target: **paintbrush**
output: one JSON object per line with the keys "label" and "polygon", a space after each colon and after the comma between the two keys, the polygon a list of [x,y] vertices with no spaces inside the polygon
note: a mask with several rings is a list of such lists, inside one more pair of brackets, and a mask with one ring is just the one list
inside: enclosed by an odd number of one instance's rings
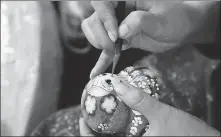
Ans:
{"label": "paintbrush", "polygon": [[[115,43],[115,48],[113,62],[112,71],[112,75],[113,75],[117,64],[119,61],[121,54],[122,47],[123,43],[123,39],[119,38],[118,38]],[[125,6],[126,2],[124,1],[120,1],[118,4],[118,5],[115,12],[116,12],[116,16],[118,21],[118,25],[120,25],[120,23],[124,20],[125,16],[125,9],[126,11]]]}

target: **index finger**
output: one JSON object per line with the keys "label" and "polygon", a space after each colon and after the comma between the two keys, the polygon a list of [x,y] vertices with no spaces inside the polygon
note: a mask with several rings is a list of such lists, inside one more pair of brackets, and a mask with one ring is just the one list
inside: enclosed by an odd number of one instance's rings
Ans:
{"label": "index finger", "polygon": [[91,79],[100,74],[104,72],[111,64],[113,60],[114,54],[114,52],[107,50],[104,49],[101,54],[95,66],[92,70],[90,75],[90,79]]}

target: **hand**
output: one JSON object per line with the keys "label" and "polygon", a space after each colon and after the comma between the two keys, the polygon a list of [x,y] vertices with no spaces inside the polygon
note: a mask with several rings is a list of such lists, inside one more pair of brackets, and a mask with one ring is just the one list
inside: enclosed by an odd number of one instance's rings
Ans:
{"label": "hand", "polygon": [[94,68],[91,72],[90,78],[92,78],[101,73],[105,71],[112,62],[114,54],[114,43],[118,37],[118,26],[117,21],[115,16],[115,12],[114,10],[117,5],[117,2],[103,1],[92,1],[91,3],[95,11],[93,14],[82,22],[82,29],[89,42],[95,47],[99,49],[103,49],[98,61]]}
{"label": "hand", "polygon": [[92,6],[94,7],[95,11],[91,16],[84,20],[82,24],[82,28],[87,38],[92,45],[97,48],[103,50],[98,61],[92,71],[90,76],[91,78],[105,71],[112,62],[113,59],[114,43],[118,37],[125,39],[123,49],[133,48],[137,48],[148,51],[155,52],[162,52],[178,46],[185,42],[186,43],[190,43],[198,30],[202,28],[201,22],[206,22],[208,9],[210,9],[211,5],[217,2],[212,1],[210,2],[208,1],[168,1],[164,2],[160,1],[154,1],[140,0],[136,2],[136,7],[137,11],[131,12],[125,19],[121,24],[118,30],[117,22],[113,8],[117,6],[117,2],[104,1],[100,1],[92,2]]}
{"label": "hand", "polygon": [[151,97],[146,93],[138,88],[134,87],[121,79],[116,78],[112,80],[112,83],[117,94],[123,101],[126,104],[133,109],[139,112],[145,116],[149,122],[150,124],[148,131],[143,135],[146,136],[198,136],[220,136],[220,133],[211,127],[206,124],[206,123],[191,115],[187,113],[172,107],[166,104],[162,103]]}
{"label": "hand", "polygon": [[85,122],[83,118],[80,118],[79,121],[80,135],[83,136],[92,136],[90,137],[94,136],[91,130]]}

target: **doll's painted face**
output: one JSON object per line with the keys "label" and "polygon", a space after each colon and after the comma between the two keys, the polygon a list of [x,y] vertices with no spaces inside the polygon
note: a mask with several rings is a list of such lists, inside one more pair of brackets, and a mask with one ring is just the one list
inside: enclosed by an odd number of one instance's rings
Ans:
{"label": "doll's painted face", "polygon": [[114,91],[111,80],[117,75],[113,75],[108,73],[103,73],[105,74],[102,74],[96,77],[88,83],[86,87],[84,87],[86,88],[84,89],[88,91],[88,95],[89,94],[96,97],[101,97],[109,94]]}

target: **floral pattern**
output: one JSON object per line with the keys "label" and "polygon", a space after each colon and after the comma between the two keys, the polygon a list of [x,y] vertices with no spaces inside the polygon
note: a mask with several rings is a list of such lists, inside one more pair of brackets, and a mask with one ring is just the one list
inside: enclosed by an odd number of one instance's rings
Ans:
{"label": "floral pattern", "polygon": [[128,73],[126,71],[122,71],[118,74],[124,76],[128,76]]}
{"label": "floral pattern", "polygon": [[133,125],[137,127],[138,125],[143,124],[143,120],[142,122],[141,117],[134,117],[134,120],[133,118],[132,123],[135,124]]}
{"label": "floral pattern", "polygon": [[[150,72],[152,71],[148,71],[148,69],[145,69],[145,71],[137,70],[136,71],[133,67],[129,67],[127,68],[123,70],[125,71],[121,71],[120,75],[128,75],[127,81],[132,85],[143,90],[143,91],[147,93],[153,97],[157,99],[159,99],[159,86],[156,78],[153,75],[155,75]],[[145,74],[143,73],[146,72]],[[152,74],[151,76],[150,73]]]}
{"label": "floral pattern", "polygon": [[142,72],[140,71],[136,70],[132,72],[131,75],[133,78],[138,76],[141,75]]}
{"label": "floral pattern", "polygon": [[103,130],[108,129],[108,125],[106,124],[99,124],[98,126],[98,130],[99,129]]}
{"label": "floral pattern", "polygon": [[133,135],[136,135],[138,130],[137,131],[137,127],[131,127],[129,132]]}
{"label": "floral pattern", "polygon": [[112,95],[104,97],[102,102],[101,105],[101,109],[108,113],[109,114],[111,114],[115,111],[117,104],[115,97]]}
{"label": "floral pattern", "polygon": [[141,82],[138,82],[138,86],[143,89],[146,87],[147,83],[143,81],[139,81]]}
{"label": "floral pattern", "polygon": [[128,67],[124,69],[127,73],[133,72],[131,71],[135,70],[135,68],[131,66]]}
{"label": "floral pattern", "polygon": [[86,112],[91,115],[94,115],[95,114],[96,106],[96,101],[95,97],[88,95],[86,99],[85,104]]}

